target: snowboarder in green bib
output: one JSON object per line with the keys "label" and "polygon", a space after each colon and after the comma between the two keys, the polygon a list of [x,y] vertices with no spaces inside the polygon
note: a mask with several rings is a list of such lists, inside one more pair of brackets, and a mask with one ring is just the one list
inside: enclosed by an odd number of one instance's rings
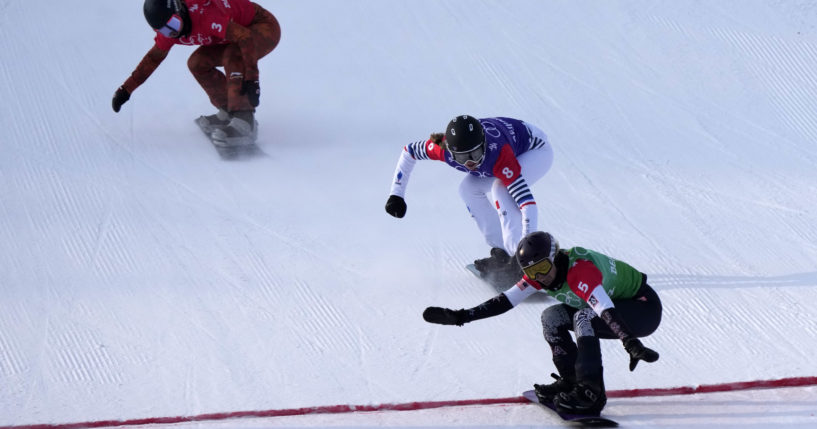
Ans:
{"label": "snowboarder in green bib", "polygon": [[[545,308],[541,318],[545,339],[551,348],[554,365],[559,373],[554,383],[533,385],[541,402],[552,402],[561,413],[599,415],[607,400],[603,377],[602,361],[599,339],[619,339],[630,356],[629,368],[632,372],[639,361],[654,362],[659,358],[658,353],[644,346],[638,338],[648,336],[656,330],[661,321],[662,307],[659,297],[647,283],[647,276],[626,263],[597,252],[580,247],[560,249],[557,240],[549,233],[538,231],[525,236],[518,245],[516,256],[524,274],[523,278],[508,290],[473,308],[456,310],[429,306],[422,315],[427,322],[446,325],[461,325],[476,320],[499,315],[509,310],[536,292],[544,292],[561,303]],[[574,331],[577,339],[574,343],[569,331]]]}

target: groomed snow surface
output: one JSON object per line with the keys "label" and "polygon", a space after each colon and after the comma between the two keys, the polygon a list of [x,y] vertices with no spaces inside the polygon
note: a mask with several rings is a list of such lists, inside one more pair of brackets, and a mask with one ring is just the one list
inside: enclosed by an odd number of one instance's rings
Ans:
{"label": "groomed snow surface", "polygon": [[[401,146],[441,130],[453,115],[512,116],[534,123],[548,133],[556,155],[552,170],[534,186],[540,228],[554,233],[564,247],[580,245],[610,254],[645,272],[664,303],[663,325],[643,343],[661,353],[660,360],[628,372],[626,354],[618,341],[603,342],[606,383],[610,391],[725,385],[762,380],[807,380],[799,386],[688,395],[611,397],[604,413],[627,427],[673,428],[726,427],[816,427],[817,263],[817,6],[812,0],[628,1],[454,0],[260,0],[282,22],[283,38],[278,48],[261,61],[260,157],[223,161],[192,121],[214,109],[185,66],[192,49],[178,46],[117,115],[111,110],[110,99],[153,43],[142,14],[142,1],[0,1],[0,407],[0,427],[97,427],[140,421],[154,428],[361,427],[556,428],[564,424],[540,408],[519,402],[460,404],[470,400],[515,398],[554,371],[538,317],[551,300],[531,299],[505,315],[458,327],[429,325],[420,318],[425,306],[471,307],[496,294],[462,267],[489,252],[456,192],[462,174],[439,163],[419,162],[407,190],[408,216],[396,220],[382,210]],[[438,402],[452,406],[404,411],[338,412],[255,418],[246,412]]]}

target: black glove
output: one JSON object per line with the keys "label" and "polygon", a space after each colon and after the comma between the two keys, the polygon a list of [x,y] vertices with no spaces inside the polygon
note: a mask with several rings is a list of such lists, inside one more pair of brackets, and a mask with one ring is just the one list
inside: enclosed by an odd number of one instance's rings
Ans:
{"label": "black glove", "polygon": [[445,325],[454,325],[461,326],[470,321],[467,314],[466,310],[462,309],[456,311],[447,308],[433,307],[429,307],[424,310],[423,315],[424,320],[430,323]]}
{"label": "black glove", "polygon": [[255,81],[244,80],[242,84],[240,95],[247,95],[248,99],[250,103],[253,107],[257,107],[260,103],[260,90],[259,81],[255,80]]}
{"label": "black glove", "polygon": [[640,340],[636,338],[630,338],[624,341],[624,346],[630,357],[630,363],[629,365],[630,371],[634,371],[635,368],[639,360],[643,360],[646,362],[655,362],[659,357],[658,353],[644,346]]}
{"label": "black glove", "polygon": [[385,206],[385,209],[387,213],[397,218],[401,218],[405,216],[407,208],[405,201],[402,197],[395,195],[390,195]]}
{"label": "black glove", "polygon": [[113,97],[112,104],[113,110],[118,113],[122,105],[129,100],[130,94],[127,90],[120,86],[116,91]]}

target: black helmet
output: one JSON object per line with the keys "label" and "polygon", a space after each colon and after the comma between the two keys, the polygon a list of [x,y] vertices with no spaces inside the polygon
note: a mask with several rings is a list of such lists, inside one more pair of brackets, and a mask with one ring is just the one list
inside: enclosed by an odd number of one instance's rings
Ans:
{"label": "black helmet", "polygon": [[484,144],[485,140],[484,128],[477,118],[467,115],[462,115],[454,118],[450,121],[446,129],[446,143],[449,150],[453,152],[468,152]]}
{"label": "black helmet", "polygon": [[546,275],[553,269],[555,257],[559,252],[559,245],[557,240],[550,234],[546,232],[538,231],[529,234],[522,238],[517,246],[516,255],[518,261],[523,271],[530,279],[535,280],[537,274]]}
{"label": "black helmet", "polygon": [[189,32],[190,28],[190,22],[186,6],[183,0],[145,0],[143,9],[146,20],[153,29],[158,30],[162,28],[166,25],[173,15],[179,15],[184,23],[183,32]]}

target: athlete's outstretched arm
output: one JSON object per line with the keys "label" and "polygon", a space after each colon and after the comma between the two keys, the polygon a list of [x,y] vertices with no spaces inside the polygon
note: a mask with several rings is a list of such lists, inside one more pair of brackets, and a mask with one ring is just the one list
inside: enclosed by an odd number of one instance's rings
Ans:
{"label": "athlete's outstretched arm", "polygon": [[167,56],[169,51],[163,50],[154,45],[146,54],[126,81],[115,92],[112,102],[113,111],[118,112],[123,104],[128,101],[132,92],[147,80],[149,76],[153,73]]}
{"label": "athlete's outstretched arm", "polygon": [[424,320],[430,323],[461,326],[466,323],[473,321],[496,316],[504,313],[513,308],[525,299],[535,293],[536,289],[532,287],[523,280],[519,282],[506,291],[475,307],[468,309],[452,310],[447,308],[431,307],[426,308],[423,314]]}
{"label": "athlete's outstretched arm", "polygon": [[461,326],[466,323],[476,320],[495,316],[510,310],[513,306],[503,292],[489,300],[475,307],[468,309],[450,310],[452,309],[437,307],[429,307],[424,310],[423,315],[424,320],[430,323]]}
{"label": "athlete's outstretched arm", "polygon": [[397,163],[394,173],[390,191],[390,195],[385,208],[387,213],[397,218],[401,218],[405,215],[407,208],[405,201],[405,192],[409,179],[417,160],[439,160],[443,159],[444,155],[440,146],[431,138],[425,141],[418,141],[404,146]]}

